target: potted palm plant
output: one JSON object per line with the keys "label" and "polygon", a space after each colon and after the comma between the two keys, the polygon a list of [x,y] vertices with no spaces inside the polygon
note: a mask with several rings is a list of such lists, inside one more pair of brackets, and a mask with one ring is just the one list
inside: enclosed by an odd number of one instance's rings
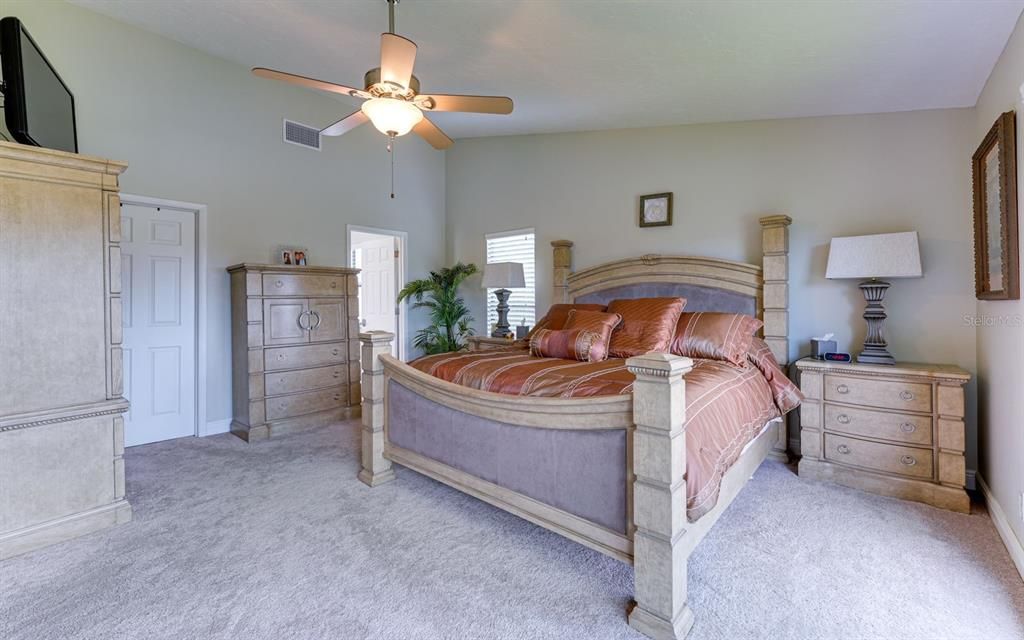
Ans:
{"label": "potted palm plant", "polygon": [[398,302],[414,298],[413,308],[424,308],[429,310],[431,324],[425,328],[418,331],[413,343],[428,355],[462,350],[466,346],[465,339],[475,333],[470,325],[474,321],[464,300],[458,294],[458,287],[468,278],[477,273],[478,269],[474,264],[466,264],[459,262],[453,266],[430,272],[429,277],[409,282],[398,294]]}

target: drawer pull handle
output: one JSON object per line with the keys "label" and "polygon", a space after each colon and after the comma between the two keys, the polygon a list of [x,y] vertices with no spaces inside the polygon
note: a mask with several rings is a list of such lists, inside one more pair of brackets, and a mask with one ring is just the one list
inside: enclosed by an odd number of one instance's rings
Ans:
{"label": "drawer pull handle", "polygon": [[340,396],[339,394],[335,394],[333,397],[333,400],[336,401],[340,401]]}
{"label": "drawer pull handle", "polygon": [[278,289],[279,288],[283,287],[283,281],[279,280],[278,279],[275,283],[275,285]]}
{"label": "drawer pull handle", "polygon": [[913,433],[916,429],[916,424],[907,422],[905,422],[900,424],[900,430],[905,433]]}
{"label": "drawer pull handle", "polygon": [[850,453],[851,451],[850,447],[845,444],[840,444],[837,448],[838,452],[845,455]]}
{"label": "drawer pull handle", "polygon": [[333,374],[333,378],[335,378],[336,379],[340,377],[340,372],[338,371],[334,371]]}
{"label": "drawer pull handle", "polygon": [[850,390],[848,386],[844,384],[839,384],[836,389],[838,393],[843,394],[848,394]]}
{"label": "drawer pull handle", "polygon": [[905,455],[901,457],[900,462],[904,465],[908,466],[912,466],[916,464],[916,460],[913,456],[909,455]]}
{"label": "drawer pull handle", "polygon": [[841,414],[837,416],[837,421],[841,424],[845,425],[850,424],[851,420],[849,416],[845,414]]}
{"label": "drawer pull handle", "polygon": [[905,401],[910,401],[914,399],[914,394],[909,391],[905,390],[900,393],[900,398]]}
{"label": "drawer pull handle", "polygon": [[337,285],[336,281],[331,281],[330,286],[333,289],[337,287]]}
{"label": "drawer pull handle", "polygon": [[339,354],[339,350],[336,348],[332,350],[332,354],[335,356],[338,356]]}
{"label": "drawer pull handle", "polygon": [[283,353],[279,353],[278,355],[278,359],[280,360],[284,360],[286,357],[287,356]]}

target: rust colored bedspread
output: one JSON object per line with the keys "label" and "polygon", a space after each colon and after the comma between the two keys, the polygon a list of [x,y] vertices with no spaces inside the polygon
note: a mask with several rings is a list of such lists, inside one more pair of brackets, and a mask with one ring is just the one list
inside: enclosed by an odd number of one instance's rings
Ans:
{"label": "rust colored bedspread", "polygon": [[[716,504],[723,475],[739,457],[744,447],[758,435],[767,421],[781,416],[799,403],[800,392],[779,372],[770,383],[759,368],[750,363],[743,367],[716,360],[694,359],[694,369],[686,375],[687,511],[691,522],[711,510]],[[451,353],[423,357],[409,363],[414,368],[453,383],[480,390],[512,395],[543,397],[589,397],[632,393],[634,377],[626,368],[624,359],[611,359],[597,363],[533,357],[524,349],[511,348],[506,350]]]}

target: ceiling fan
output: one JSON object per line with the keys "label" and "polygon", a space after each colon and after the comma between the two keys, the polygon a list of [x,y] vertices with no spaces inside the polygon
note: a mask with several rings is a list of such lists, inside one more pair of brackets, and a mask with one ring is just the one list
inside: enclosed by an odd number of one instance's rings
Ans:
{"label": "ceiling fan", "polygon": [[321,130],[322,135],[339,136],[369,121],[390,139],[407,134],[411,130],[423,138],[436,149],[442,150],[451,146],[454,142],[425,116],[425,112],[459,112],[509,114],[513,109],[513,101],[507,97],[435,94],[420,94],[420,80],[412,73],[418,46],[410,40],[395,34],[395,8],[400,0],[387,0],[389,12],[389,31],[381,35],[381,66],[370,70],[364,75],[364,90],[261,67],[254,68],[251,72],[260,77],[279,80],[305,87],[351,96],[365,100],[360,109]]}

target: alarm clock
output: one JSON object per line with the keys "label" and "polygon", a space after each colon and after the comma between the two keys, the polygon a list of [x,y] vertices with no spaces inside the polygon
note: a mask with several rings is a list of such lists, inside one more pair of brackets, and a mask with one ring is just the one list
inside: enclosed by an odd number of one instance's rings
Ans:
{"label": "alarm clock", "polygon": [[824,360],[828,361],[849,363],[852,359],[850,354],[846,353],[836,352],[826,352],[824,355]]}

